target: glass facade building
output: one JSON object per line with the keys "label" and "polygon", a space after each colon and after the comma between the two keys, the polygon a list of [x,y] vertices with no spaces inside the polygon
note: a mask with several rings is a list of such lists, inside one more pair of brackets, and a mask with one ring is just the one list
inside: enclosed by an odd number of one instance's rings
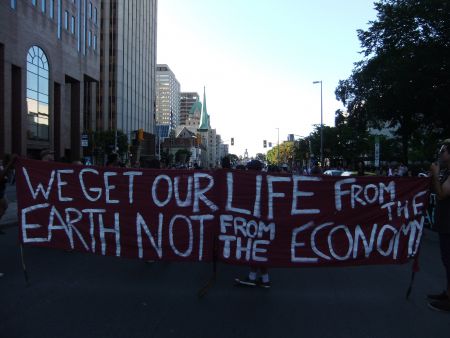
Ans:
{"label": "glass facade building", "polygon": [[[94,48],[98,42],[101,55],[101,86],[100,109],[102,113],[102,119],[101,123],[105,129],[121,130],[128,135],[130,139],[136,130],[143,129],[145,133],[155,134],[156,80],[156,46],[157,0],[138,1],[134,0],[113,0],[109,1],[102,1],[101,10],[101,33],[99,42],[94,34],[92,44]],[[91,20],[96,21],[97,13],[94,7]]]}

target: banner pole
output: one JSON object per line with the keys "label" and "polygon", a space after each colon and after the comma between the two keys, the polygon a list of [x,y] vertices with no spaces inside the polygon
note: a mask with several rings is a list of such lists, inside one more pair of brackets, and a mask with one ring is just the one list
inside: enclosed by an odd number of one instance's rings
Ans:
{"label": "banner pole", "polygon": [[216,280],[217,274],[217,244],[216,237],[214,234],[213,243],[213,255],[212,270],[212,274],[209,279],[207,283],[198,291],[198,298],[201,298],[205,296],[209,290],[214,284]]}
{"label": "banner pole", "polygon": [[419,263],[419,259],[420,247],[415,257],[414,258],[412,268],[412,272],[409,286],[408,287],[406,295],[406,300],[409,300],[409,297],[412,291],[412,289],[415,277],[416,271],[417,273],[420,269]]}
{"label": "banner pole", "polygon": [[29,286],[29,282],[28,273],[27,273],[25,261],[24,254],[23,244],[20,244],[21,261],[24,274],[25,281],[27,286]]}

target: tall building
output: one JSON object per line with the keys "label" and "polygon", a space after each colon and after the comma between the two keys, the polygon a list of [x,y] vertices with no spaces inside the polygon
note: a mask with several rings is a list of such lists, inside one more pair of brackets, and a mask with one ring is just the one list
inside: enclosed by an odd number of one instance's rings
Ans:
{"label": "tall building", "polygon": [[194,104],[200,100],[199,95],[198,93],[194,92],[181,92],[180,95],[180,115],[179,124],[182,125],[187,125],[188,120],[190,116],[189,114]]}
{"label": "tall building", "polygon": [[134,130],[143,129],[145,133],[155,134],[156,80],[157,0],[140,1],[136,0],[101,0],[102,21],[101,42],[101,78],[100,82],[101,90],[99,103],[102,114],[97,122],[99,127],[103,129],[122,130],[131,139]]}
{"label": "tall building", "polygon": [[157,92],[156,103],[156,123],[159,125],[169,125],[171,130],[176,128],[179,124],[180,110],[180,85],[174,74],[168,66],[164,64],[157,64],[156,83]]}
{"label": "tall building", "polygon": [[81,158],[81,135],[93,122],[98,114],[96,107],[99,77],[100,53],[98,42],[101,18],[99,7],[101,1],[43,0],[1,0],[0,5],[0,157],[11,152],[36,158],[43,148],[54,149],[56,157],[65,156],[73,160]]}

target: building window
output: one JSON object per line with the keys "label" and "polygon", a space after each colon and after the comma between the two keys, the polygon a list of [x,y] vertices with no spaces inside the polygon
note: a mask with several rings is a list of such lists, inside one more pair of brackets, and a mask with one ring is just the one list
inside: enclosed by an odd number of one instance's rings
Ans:
{"label": "building window", "polygon": [[62,5],[61,0],[56,0],[58,1],[57,16],[57,35],[58,39],[61,39],[61,28],[62,10]]}
{"label": "building window", "polygon": [[69,14],[67,10],[65,12],[65,22],[64,26],[67,31],[69,28]]}
{"label": "building window", "polygon": [[45,13],[46,11],[46,0],[41,0],[41,9],[42,13]]}
{"label": "building window", "polygon": [[32,46],[28,51],[27,60],[27,77],[26,84],[27,90],[26,94],[28,123],[27,128],[27,133],[28,139],[42,140],[47,141],[49,140],[49,67],[46,55],[42,49],[36,46]]}
{"label": "building window", "polygon": [[54,0],[50,0],[49,3],[49,16],[52,20],[54,17]]}
{"label": "building window", "polygon": [[96,50],[97,48],[97,41],[96,34],[94,34],[93,37],[93,49]]}
{"label": "building window", "polygon": [[75,34],[75,19],[73,15],[71,18],[71,33],[74,34]]}
{"label": "building window", "polygon": [[94,22],[97,26],[97,7],[95,7],[94,10]]}
{"label": "building window", "polygon": [[37,0],[32,0],[31,2],[33,6],[36,6],[37,2]]}
{"label": "building window", "polygon": [[10,0],[10,6],[12,9],[16,9],[17,4],[17,0]]}
{"label": "building window", "polygon": [[92,2],[89,2],[88,10],[89,18],[93,19],[92,18]]}
{"label": "building window", "polygon": [[88,47],[91,47],[91,36],[92,34],[90,29],[88,32]]}

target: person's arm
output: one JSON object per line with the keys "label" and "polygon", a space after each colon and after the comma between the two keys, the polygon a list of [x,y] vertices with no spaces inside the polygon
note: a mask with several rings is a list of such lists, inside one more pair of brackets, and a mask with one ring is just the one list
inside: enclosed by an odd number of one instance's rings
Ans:
{"label": "person's arm", "polygon": [[450,176],[441,184],[439,180],[439,169],[440,169],[438,164],[432,164],[430,170],[431,174],[432,186],[433,190],[436,194],[438,198],[439,199],[443,199],[450,196]]}

